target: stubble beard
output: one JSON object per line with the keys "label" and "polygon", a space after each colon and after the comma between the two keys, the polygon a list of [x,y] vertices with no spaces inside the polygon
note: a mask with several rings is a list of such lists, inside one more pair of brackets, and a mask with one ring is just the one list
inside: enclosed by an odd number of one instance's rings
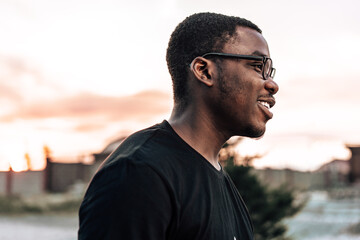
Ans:
{"label": "stubble beard", "polygon": [[[225,100],[230,99],[228,98],[235,100],[232,102],[236,103],[236,95],[245,94],[246,90],[246,86],[241,82],[235,80],[237,79],[226,79],[224,76],[224,72],[222,67],[218,64],[218,75],[219,85],[218,83],[220,94],[220,98],[222,102],[228,102]],[[240,109],[236,109],[236,112],[230,116],[230,121],[234,123],[235,128],[230,131],[232,136],[241,136],[253,138],[260,138],[264,135],[265,131],[265,127],[260,127],[250,123],[236,123],[236,116],[242,113],[237,112],[242,110]],[[233,86],[229,83],[233,83],[237,82],[238,83]],[[221,111],[225,114],[227,112]],[[237,128],[239,125],[240,129]],[[229,107],[231,106],[226,106]]]}

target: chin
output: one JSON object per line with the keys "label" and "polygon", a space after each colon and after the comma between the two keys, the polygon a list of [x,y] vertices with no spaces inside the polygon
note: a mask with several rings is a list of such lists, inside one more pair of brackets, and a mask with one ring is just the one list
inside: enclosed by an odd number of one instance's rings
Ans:
{"label": "chin", "polygon": [[256,127],[258,128],[252,127],[247,129],[247,131],[246,131],[244,136],[252,138],[260,138],[265,134],[265,130],[266,130],[265,126],[263,127]]}

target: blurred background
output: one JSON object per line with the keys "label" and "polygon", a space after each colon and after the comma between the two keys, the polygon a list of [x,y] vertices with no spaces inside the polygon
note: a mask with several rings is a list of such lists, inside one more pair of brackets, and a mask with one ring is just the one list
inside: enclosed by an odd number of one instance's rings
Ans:
{"label": "blurred background", "polygon": [[[242,158],[250,157],[252,170],[259,180],[271,188],[287,185],[308,196],[307,205],[295,216],[286,220],[288,235],[294,239],[360,239],[360,126],[360,70],[358,61],[360,54],[360,27],[359,2],[354,0],[331,1],[319,0],[290,1],[282,0],[267,1],[263,0],[245,1],[233,0],[213,1],[168,0],[100,1],[86,0],[58,1],[32,0],[0,0],[0,196],[0,230],[1,239],[40,239],[76,239],[77,220],[76,209],[88,182],[102,161],[130,133],[157,123],[169,117],[172,105],[172,87],[165,60],[167,44],[171,33],[179,22],[192,13],[207,11],[243,17],[253,21],[262,29],[277,71],[275,80],[281,88],[276,96],[277,104],[273,109],[274,117],[268,124],[265,136],[257,140],[244,139],[236,145],[236,154]],[[15,228],[20,224],[25,234],[21,235]]]}

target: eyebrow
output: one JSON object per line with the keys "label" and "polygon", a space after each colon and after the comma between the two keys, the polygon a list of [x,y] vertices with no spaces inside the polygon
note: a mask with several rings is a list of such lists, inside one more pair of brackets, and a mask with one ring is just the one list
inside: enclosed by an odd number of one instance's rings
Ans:
{"label": "eyebrow", "polygon": [[257,51],[254,51],[251,55],[259,56],[264,57],[268,56],[267,55],[260,52],[256,50]]}

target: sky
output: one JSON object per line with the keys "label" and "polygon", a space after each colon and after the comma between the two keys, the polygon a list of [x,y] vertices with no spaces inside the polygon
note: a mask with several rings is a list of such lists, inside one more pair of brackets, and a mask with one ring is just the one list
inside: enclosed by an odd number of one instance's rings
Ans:
{"label": "sky", "polygon": [[35,0],[0,0],[0,170],[7,170],[10,163],[14,170],[26,169],[25,153],[31,157],[31,170],[44,168],[43,146],[49,146],[55,161],[78,161],[100,151],[111,141],[169,118],[172,106],[172,87],[165,60],[167,44],[171,33],[179,22],[192,13],[208,11],[243,17],[253,21],[262,29],[277,71],[275,79],[281,89],[276,96],[277,104],[273,109],[274,117],[267,125],[267,131],[264,137],[256,140],[244,139],[238,147],[239,155],[260,154],[264,156],[254,162],[255,167],[291,168],[304,171],[314,170],[333,159],[347,159],[351,156],[345,145],[360,145],[360,93],[360,66],[358,61],[360,54],[360,27],[359,2],[354,0],[333,1],[315,0],[296,1],[276,0],[272,1],[258,0],[250,1],[228,0],[219,1],[209,0],[153,0],[115,1],[71,0],[57,1]]}

